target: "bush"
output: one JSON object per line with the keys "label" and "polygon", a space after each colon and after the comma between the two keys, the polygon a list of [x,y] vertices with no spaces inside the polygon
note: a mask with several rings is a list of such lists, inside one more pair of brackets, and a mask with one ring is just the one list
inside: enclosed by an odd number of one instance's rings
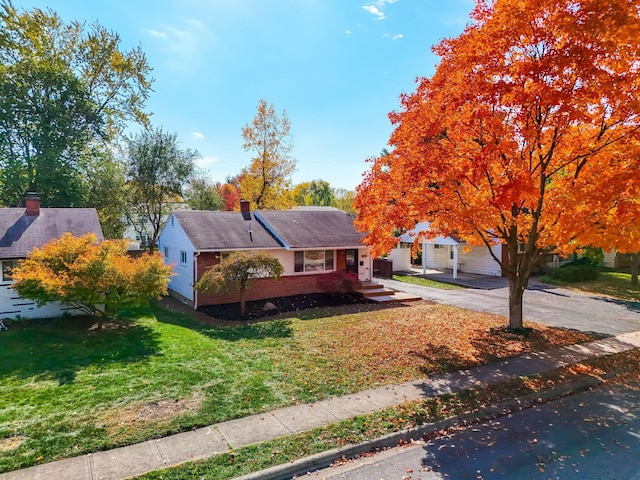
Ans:
{"label": "bush", "polygon": [[357,274],[351,272],[339,271],[335,271],[330,273],[319,275],[317,277],[317,285],[322,291],[330,293],[345,293],[351,291],[354,285],[357,281]]}
{"label": "bush", "polygon": [[596,266],[600,264],[604,261],[604,253],[602,248],[586,247],[582,252],[582,258],[586,259],[591,265]]}
{"label": "bush", "polygon": [[579,260],[563,266],[547,274],[546,277],[552,280],[569,283],[583,281],[594,280],[598,278],[598,270],[588,262],[583,261]]}

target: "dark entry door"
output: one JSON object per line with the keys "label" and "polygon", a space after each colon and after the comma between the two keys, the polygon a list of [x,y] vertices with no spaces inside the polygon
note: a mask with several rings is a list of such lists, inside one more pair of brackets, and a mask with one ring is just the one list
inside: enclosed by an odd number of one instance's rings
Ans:
{"label": "dark entry door", "polygon": [[346,249],[346,271],[349,272],[358,273],[358,249]]}

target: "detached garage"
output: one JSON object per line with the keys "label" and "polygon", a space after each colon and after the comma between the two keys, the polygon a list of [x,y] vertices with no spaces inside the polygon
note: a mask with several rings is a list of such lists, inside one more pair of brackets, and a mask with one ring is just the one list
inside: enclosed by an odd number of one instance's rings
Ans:
{"label": "detached garage", "polygon": [[[491,247],[491,251],[485,246],[471,247],[461,240],[453,236],[441,237],[422,241],[422,264],[423,272],[427,269],[448,270],[452,271],[453,278],[457,278],[458,272],[468,273],[492,276],[502,276],[501,266],[495,260],[491,253],[498,258],[502,258],[503,252],[502,245],[498,244]],[[401,242],[406,243],[413,243],[419,233],[429,230],[429,222],[416,224],[416,228],[402,235]]]}
{"label": "detached garage", "polygon": [[87,208],[40,208],[40,200],[36,194],[29,193],[25,200],[26,208],[0,208],[0,319],[21,317],[30,318],[41,318],[56,317],[67,311],[74,310],[69,307],[64,307],[57,303],[50,303],[40,307],[30,300],[21,298],[11,287],[12,281],[12,269],[35,247],[39,247],[68,232],[78,236],[93,232],[100,242],[104,239],[96,210]]}

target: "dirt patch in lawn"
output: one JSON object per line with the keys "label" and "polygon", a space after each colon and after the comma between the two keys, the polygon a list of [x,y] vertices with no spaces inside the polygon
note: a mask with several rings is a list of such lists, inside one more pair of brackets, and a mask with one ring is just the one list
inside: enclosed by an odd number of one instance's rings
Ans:
{"label": "dirt patch in lawn", "polygon": [[101,419],[103,425],[109,432],[112,435],[128,429],[135,428],[151,423],[162,422],[164,423],[182,414],[194,412],[200,407],[203,398],[201,394],[190,398],[175,400],[162,400],[139,405],[129,405],[115,411],[112,410],[103,415]]}
{"label": "dirt patch in lawn", "polygon": [[241,320],[249,320],[269,317],[283,313],[294,312],[310,309],[336,306],[360,304],[369,304],[373,302],[352,293],[340,294],[314,293],[282,297],[278,297],[255,301],[246,302],[246,309],[245,316],[241,317],[239,303],[216,305],[201,306],[198,311],[210,317],[226,321]]}
{"label": "dirt patch in lawn", "polygon": [[11,436],[13,437],[4,438],[0,439],[0,451],[6,452],[14,450],[21,446],[27,438],[23,436]]}

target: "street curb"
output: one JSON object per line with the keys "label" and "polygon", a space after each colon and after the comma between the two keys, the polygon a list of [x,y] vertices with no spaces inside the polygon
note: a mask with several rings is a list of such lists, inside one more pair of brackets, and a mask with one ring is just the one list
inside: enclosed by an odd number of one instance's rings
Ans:
{"label": "street curb", "polygon": [[589,377],[564,386],[553,388],[539,394],[532,394],[509,401],[496,406],[488,407],[477,412],[451,417],[434,422],[388,434],[379,438],[326,451],[287,463],[235,478],[235,480],[286,480],[328,467],[337,460],[344,458],[351,459],[370,452],[396,446],[401,443],[408,444],[415,440],[432,435],[436,432],[449,429],[457,425],[467,426],[494,419],[544,403],[577,393],[602,383],[602,379]]}

